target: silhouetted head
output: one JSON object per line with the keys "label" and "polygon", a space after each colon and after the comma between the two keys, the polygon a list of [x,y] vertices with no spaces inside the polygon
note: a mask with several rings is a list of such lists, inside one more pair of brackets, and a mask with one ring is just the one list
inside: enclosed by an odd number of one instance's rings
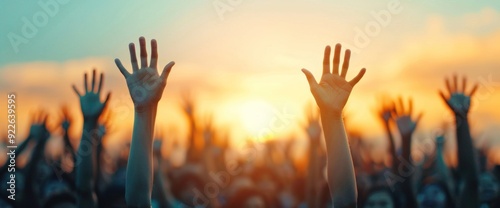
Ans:
{"label": "silhouetted head", "polygon": [[453,202],[449,191],[447,187],[443,182],[434,180],[433,179],[429,179],[424,182],[419,190],[417,197],[418,202],[420,207],[425,208],[442,208],[455,207]]}
{"label": "silhouetted head", "polygon": [[43,184],[42,191],[41,189],[43,208],[52,208],[67,207],[69,208],[74,207],[76,208],[76,194],[65,181],[56,179],[52,179]]}
{"label": "silhouetted head", "polygon": [[365,197],[362,202],[362,207],[365,208],[397,208],[399,204],[396,197],[394,193],[389,187],[383,186],[376,186],[371,188],[365,193]]}

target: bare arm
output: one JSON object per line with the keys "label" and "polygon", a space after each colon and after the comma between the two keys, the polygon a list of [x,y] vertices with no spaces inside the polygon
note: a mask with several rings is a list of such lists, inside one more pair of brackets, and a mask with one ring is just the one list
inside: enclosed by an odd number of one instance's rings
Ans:
{"label": "bare arm", "polygon": [[100,97],[103,81],[103,74],[100,75],[100,81],[98,85],[96,85],[96,71],[94,68],[92,75],[92,83],[90,87],[88,86],[87,79],[87,74],[84,75],[84,85],[85,93],[82,95],[74,85],[73,88],[75,92],[79,97],[81,106],[81,111],[83,115],[84,121],[82,135],[79,147],[78,146],[75,168],[76,166],[76,185],[78,193],[77,198],[78,207],[97,207],[97,200],[95,191],[96,147],[97,143],[99,143],[99,138],[97,129],[98,125],[98,120],[110,97],[110,93],[108,93],[105,100],[101,102]]}
{"label": "bare arm", "polygon": [[310,141],[309,144],[309,150],[308,167],[306,189],[306,200],[308,207],[319,207],[319,202],[317,201],[319,193],[319,189],[317,185],[318,177],[321,177],[320,170],[319,157],[318,153],[320,146],[321,128],[319,118],[319,113],[310,110],[306,112],[307,116],[307,122],[305,128]]}
{"label": "bare arm", "polygon": [[468,115],[471,102],[471,98],[477,89],[478,85],[475,85],[469,93],[465,93],[466,89],[467,81],[465,77],[463,79],[463,83],[461,87],[458,86],[457,76],[453,76],[453,86],[451,85],[449,80],[447,78],[446,84],[449,95],[446,95],[442,92],[439,93],[449,108],[453,113],[455,117],[458,153],[459,171],[461,174],[461,179],[464,185],[460,191],[459,189],[458,203],[460,207],[479,207],[478,179],[479,171],[474,148],[470,132],[468,120]]}
{"label": "bare arm", "polygon": [[335,207],[356,207],[357,201],[357,197],[356,184],[352,160],[349,146],[342,118],[342,111],[354,86],[356,85],[365,73],[365,69],[362,69],[354,79],[348,82],[345,79],[349,64],[350,54],[350,50],[346,50],[341,72],[339,75],[339,65],[340,61],[341,45],[336,44],[333,62],[333,71],[330,71],[330,45],[325,48],[323,64],[323,72],[320,83],[317,83],[313,75],[306,69],[302,70],[306,76],[309,83],[310,89],[319,107],[327,149],[327,156],[328,182],[333,201]]}
{"label": "bare arm", "polygon": [[151,207],[151,197],[153,181],[153,154],[152,147],[157,105],[162,96],[169,73],[175,62],[171,62],[165,66],[161,75],[158,74],[157,65],[157,60],[158,56],[156,39],[151,41],[151,62],[149,67],[147,61],[147,55],[145,39],[142,36],[139,40],[140,44],[140,51],[141,67],[139,68],[135,50],[135,46],[132,42],[129,47],[133,72],[132,74],[126,70],[119,59],[115,59],[115,62],[120,71],[125,77],[130,94],[134,104],[134,125],[130,153],[127,168],[126,194],[125,196],[128,207]]}

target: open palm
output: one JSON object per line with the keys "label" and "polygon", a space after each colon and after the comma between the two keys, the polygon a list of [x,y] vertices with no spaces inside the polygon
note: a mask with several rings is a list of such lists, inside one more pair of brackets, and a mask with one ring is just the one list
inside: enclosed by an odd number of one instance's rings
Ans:
{"label": "open palm", "polygon": [[406,108],[401,97],[399,97],[398,102],[399,100],[399,104],[394,104],[395,107],[393,111],[393,118],[399,131],[401,135],[412,135],[416,128],[423,114],[421,113],[418,114],[417,117],[413,117],[413,102],[411,98],[410,98],[408,102],[408,106]]}
{"label": "open palm", "polygon": [[100,77],[99,83],[96,87],[96,70],[94,69],[92,73],[92,83],[89,88],[88,83],[87,73],[84,74],[84,84],[85,94],[82,95],[77,89],[75,85],[73,85],[73,89],[80,99],[81,109],[83,116],[85,120],[92,119],[96,121],[99,117],[107,104],[111,94],[108,93],[104,101],[101,101],[100,96],[103,83],[103,75],[101,72]]}
{"label": "open palm", "polygon": [[348,70],[350,58],[350,50],[346,50],[341,72],[339,75],[339,66],[341,50],[341,44],[336,44],[333,62],[333,71],[330,70],[330,57],[331,49],[329,45],[325,48],[323,64],[323,73],[320,81],[318,84],[311,72],[305,69],[302,69],[308,81],[312,93],[321,111],[324,111],[335,114],[341,114],[344,107],[354,86],[356,85],[363,76],[366,70],[363,68],[354,79],[350,81],[346,81],[345,78]]}
{"label": "open palm", "polygon": [[456,114],[460,115],[464,115],[468,114],[470,108],[471,102],[471,98],[477,90],[478,86],[476,83],[468,94],[466,91],[467,83],[466,77],[463,77],[462,87],[458,86],[457,76],[455,74],[453,77],[453,87],[450,83],[449,79],[446,79],[446,86],[449,94],[445,95],[441,90],[440,95],[450,109]]}
{"label": "open palm", "polygon": [[134,44],[130,42],[129,47],[133,72],[132,74],[127,71],[119,59],[115,59],[115,62],[120,71],[125,77],[131,97],[136,108],[146,107],[150,105],[158,103],[162,96],[164,88],[165,88],[167,79],[171,69],[175,63],[171,62],[165,66],[161,75],[158,74],[157,65],[158,54],[157,51],[157,43],[155,39],[151,40],[151,62],[149,66],[148,65],[145,38],[141,37],[139,40],[140,44],[140,48],[141,68],[139,68]]}

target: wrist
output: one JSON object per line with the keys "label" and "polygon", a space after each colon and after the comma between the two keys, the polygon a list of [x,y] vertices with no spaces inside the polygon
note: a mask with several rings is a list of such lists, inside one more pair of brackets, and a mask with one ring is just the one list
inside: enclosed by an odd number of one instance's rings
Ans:
{"label": "wrist", "polygon": [[142,105],[134,105],[134,109],[136,113],[146,113],[155,111],[157,108],[157,103],[152,103],[154,104]]}
{"label": "wrist", "polygon": [[342,111],[330,110],[324,110],[320,109],[320,114],[322,119],[327,119],[340,120],[338,119],[342,120]]}

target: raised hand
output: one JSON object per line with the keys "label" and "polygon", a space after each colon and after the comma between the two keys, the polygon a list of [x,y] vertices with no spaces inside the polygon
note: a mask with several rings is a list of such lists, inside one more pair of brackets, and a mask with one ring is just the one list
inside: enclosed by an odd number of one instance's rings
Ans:
{"label": "raised hand", "polygon": [[47,128],[47,122],[48,116],[44,111],[40,111],[38,112],[33,114],[33,118],[32,116],[31,121],[30,134],[29,132],[30,137],[40,140],[46,140],[50,136],[50,132]]}
{"label": "raised hand", "polygon": [[309,138],[314,142],[319,142],[320,136],[321,138],[321,132],[322,134],[320,123],[319,114],[315,108],[311,105],[306,112],[307,121],[305,125],[304,126],[305,128]]}
{"label": "raised hand", "polygon": [[119,59],[115,59],[115,63],[126,80],[130,94],[136,109],[141,109],[145,107],[151,107],[151,105],[156,105],[162,97],[163,91],[166,85],[167,79],[170,72],[175,63],[173,61],[167,64],[164,68],[161,75],[158,74],[157,65],[158,54],[157,49],[157,43],[155,39],[151,39],[151,58],[150,63],[148,66],[145,38],[140,36],[139,40],[140,46],[140,52],[141,66],[139,67],[136,55],[135,46],[133,43],[129,43],[129,48],[131,60],[132,68],[133,69],[132,74],[127,71]]}
{"label": "raised hand", "polygon": [[363,76],[366,71],[364,67],[358,74],[358,75],[349,82],[345,80],[349,65],[351,50],[345,50],[344,60],[340,74],[339,71],[341,49],[341,45],[337,44],[335,47],[335,51],[333,61],[333,72],[330,68],[330,54],[331,50],[330,46],[326,46],[324,54],[323,67],[323,73],[320,81],[318,84],[311,72],[306,69],[301,69],[306,76],[309,83],[310,89],[321,111],[328,113],[341,115],[343,109],[353,88]]}
{"label": "raised hand", "polygon": [[402,97],[399,97],[398,102],[399,103],[395,105],[395,109],[393,112],[393,116],[399,131],[401,135],[403,135],[407,136],[413,134],[417,126],[417,125],[421,118],[423,114],[422,113],[418,114],[416,118],[413,118],[413,102],[411,98],[410,98],[408,102],[408,106],[405,108]]}
{"label": "raised hand", "polygon": [[205,119],[205,122],[203,128],[203,136],[205,144],[205,148],[209,148],[213,147],[214,139],[215,136],[214,133],[215,132],[213,124],[213,119],[212,115],[208,115]]}
{"label": "raised hand", "polygon": [[392,113],[396,110],[393,108],[395,108],[393,103],[391,104],[389,104],[385,102],[380,108],[377,112],[377,115],[380,120],[386,125],[388,125],[390,120],[391,120],[392,116]]}
{"label": "raised hand", "polygon": [[106,106],[111,95],[111,93],[108,93],[104,101],[101,101],[100,95],[103,83],[104,77],[103,73],[101,73],[98,85],[96,85],[96,70],[94,69],[92,73],[92,81],[89,87],[88,82],[87,73],[84,74],[84,87],[85,93],[82,95],[78,90],[74,84],[73,87],[73,91],[80,97],[81,110],[85,121],[94,121],[96,122]]}
{"label": "raised hand", "polygon": [[445,79],[446,85],[449,94],[444,95],[446,94],[439,90],[440,95],[443,99],[449,108],[457,115],[464,116],[468,114],[470,107],[471,102],[471,98],[479,87],[476,83],[468,93],[466,92],[467,84],[467,78],[463,76],[462,82],[462,86],[458,86],[458,79],[456,75],[453,76],[453,85],[451,85],[449,79]]}

